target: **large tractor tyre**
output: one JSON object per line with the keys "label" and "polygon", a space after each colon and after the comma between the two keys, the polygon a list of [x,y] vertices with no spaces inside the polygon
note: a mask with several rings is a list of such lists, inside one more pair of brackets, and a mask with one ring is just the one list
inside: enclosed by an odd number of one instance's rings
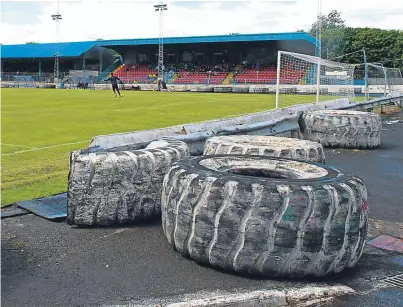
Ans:
{"label": "large tractor tyre", "polygon": [[218,136],[207,139],[204,148],[204,155],[242,154],[245,155],[256,155],[276,157],[292,159],[315,162],[325,163],[325,154],[321,144],[314,142],[292,138],[269,136],[234,135],[233,135],[231,136]]}
{"label": "large tractor tyre", "polygon": [[264,276],[297,278],[305,276],[321,276],[342,271],[345,267],[353,267],[362,255],[367,231],[368,217],[367,190],[361,179],[355,176],[322,164],[268,157],[236,155],[222,155],[220,156],[203,156],[184,160],[174,165],[164,179],[162,195],[162,221],[163,229],[169,243],[179,252],[198,262],[241,273],[259,274]]}
{"label": "large tractor tyre", "polygon": [[70,157],[70,168],[68,190],[68,198],[67,221],[70,225],[74,224],[78,226],[90,226],[99,225],[104,226],[128,223],[161,215],[161,194],[163,179],[173,163],[189,156],[188,146],[183,142],[170,139],[165,139],[149,143],[148,149],[89,153],[82,154],[73,152]]}
{"label": "large tractor tyre", "polygon": [[375,113],[369,113],[356,111],[334,110],[319,110],[311,112],[304,112],[301,118],[301,130],[304,134],[304,138],[316,142],[320,143],[325,147],[354,148],[374,148],[380,145],[381,141],[382,122],[380,116]]}

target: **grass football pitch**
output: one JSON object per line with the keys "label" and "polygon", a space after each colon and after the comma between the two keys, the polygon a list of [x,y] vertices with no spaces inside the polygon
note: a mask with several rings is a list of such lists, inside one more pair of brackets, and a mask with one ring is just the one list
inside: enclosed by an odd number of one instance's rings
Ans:
{"label": "grass football pitch", "polygon": [[[115,98],[111,90],[66,90],[44,89],[23,89],[3,88],[1,92],[1,206],[19,201],[33,199],[67,191],[67,183],[69,152],[87,147],[90,139],[97,135],[143,130],[203,121],[212,119],[239,115],[272,109],[275,107],[275,94],[255,94],[176,92],[172,93],[125,91],[123,98]],[[315,96],[299,95],[280,95],[280,107],[315,101]]]}
{"label": "grass football pitch", "polygon": [[124,92],[124,98],[115,98],[111,91],[32,89],[2,89],[1,139],[2,161],[1,206],[19,201],[56,194],[67,190],[67,183],[69,152],[87,147],[90,139],[97,135],[157,128],[255,112],[275,108],[275,95],[249,94],[185,93],[136,92],[132,91]]}
{"label": "grass football pitch", "polygon": [[[1,206],[19,201],[33,199],[67,191],[67,183],[69,152],[87,147],[90,139],[97,135],[143,130],[203,121],[212,119],[239,115],[272,109],[275,107],[275,94],[234,94],[176,92],[172,93],[125,91],[123,98],[115,98],[112,91],[96,90],[13,89],[2,89],[1,94],[2,101],[1,112]],[[297,95],[280,95],[280,107],[315,101],[315,96]],[[333,98],[327,97],[326,101]]]}

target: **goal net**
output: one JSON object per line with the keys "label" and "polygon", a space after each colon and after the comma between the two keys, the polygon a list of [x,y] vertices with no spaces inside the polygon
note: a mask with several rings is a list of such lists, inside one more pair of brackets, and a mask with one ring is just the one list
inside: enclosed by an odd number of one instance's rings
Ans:
{"label": "goal net", "polygon": [[82,76],[80,77],[73,77],[72,80],[73,83],[73,87],[79,89],[94,89],[94,82],[95,78],[94,77],[86,76],[87,77]]}
{"label": "goal net", "polygon": [[15,86],[19,88],[26,88],[35,87],[35,82],[33,77],[31,76],[22,76],[16,75],[12,78],[14,78]]}
{"label": "goal net", "polygon": [[402,94],[403,92],[403,79],[402,74],[400,69],[396,68],[386,68],[386,77],[388,84],[388,90],[389,94]]}
{"label": "goal net", "polygon": [[276,96],[276,108],[282,108],[288,106],[297,104],[318,102],[330,100],[338,98],[347,98],[351,101],[355,101],[354,82],[354,71],[355,65],[331,61],[310,55],[279,51],[278,54]]}
{"label": "goal net", "polygon": [[[382,66],[376,64],[368,63],[367,64],[368,87],[368,93],[370,98],[375,96],[386,96],[388,93],[388,83],[386,69]],[[363,63],[361,66],[360,64],[360,70],[365,68]],[[364,76],[363,80],[365,78],[365,74]]]}
{"label": "goal net", "polygon": [[[403,80],[400,69],[396,68],[388,68],[381,65],[383,64],[373,63],[367,63],[368,90],[369,96],[370,98],[382,96],[386,96],[390,94],[396,94],[403,93]],[[364,82],[365,76],[364,64],[359,64],[357,69],[355,71],[355,78]]]}

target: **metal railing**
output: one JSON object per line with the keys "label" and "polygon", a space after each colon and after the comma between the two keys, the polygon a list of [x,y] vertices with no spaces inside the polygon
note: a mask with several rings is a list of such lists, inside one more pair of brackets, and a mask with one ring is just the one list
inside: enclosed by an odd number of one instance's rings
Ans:
{"label": "metal railing", "polygon": [[399,108],[403,108],[403,94],[394,94],[396,95],[391,95],[387,97],[383,97],[367,101],[350,104],[346,106],[344,106],[337,108],[333,108],[336,109],[343,109],[348,110],[346,109],[363,110],[371,110],[377,107],[381,106],[381,109],[383,106],[390,105],[395,105],[401,107]]}
{"label": "metal railing", "polygon": [[[35,83],[53,83],[54,77],[53,79],[54,74],[52,73],[33,73],[27,72],[23,73],[19,72],[2,72],[1,75],[1,81],[6,82],[14,82],[15,76],[25,76],[32,77]],[[67,72],[61,72],[60,74],[60,78],[62,79],[66,77],[69,73]]]}
{"label": "metal railing", "polygon": [[116,59],[113,63],[97,76],[96,81],[98,83],[102,83],[102,81],[106,76],[112,72],[117,68],[119,67],[120,63],[120,59]]}

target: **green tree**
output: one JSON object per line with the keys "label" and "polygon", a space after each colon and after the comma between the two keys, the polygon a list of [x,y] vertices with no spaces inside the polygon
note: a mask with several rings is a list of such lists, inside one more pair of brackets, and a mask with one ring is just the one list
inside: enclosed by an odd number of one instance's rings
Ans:
{"label": "green tree", "polygon": [[345,47],[345,28],[332,28],[326,30],[322,33],[322,37],[321,41],[322,45],[321,48],[322,52],[322,58],[330,59],[338,56],[342,54]]}
{"label": "green tree", "polygon": [[[336,10],[332,10],[327,16],[325,15],[320,15],[319,20],[320,18],[322,32],[329,29],[344,28],[346,27],[345,22],[341,17],[341,13]],[[317,29],[318,27],[318,22],[316,21],[317,22],[313,23],[309,32],[312,36],[316,36]]]}
{"label": "green tree", "polygon": [[[343,40],[344,30],[346,26],[345,21],[341,16],[341,13],[336,10],[332,10],[328,15],[320,15],[321,31],[321,54],[322,58],[331,58],[336,56],[340,53],[343,48]],[[309,32],[312,36],[316,37],[317,33],[318,25],[317,21],[313,23]]]}
{"label": "green tree", "polygon": [[[341,56],[338,60],[350,63],[363,63],[363,54],[359,52],[355,52],[365,49],[367,58],[367,62],[381,62],[386,66],[399,68],[403,70],[403,31],[399,30],[386,30],[374,28],[359,28],[347,27],[345,21],[338,11],[334,10],[326,16],[324,15],[320,16],[322,27],[322,35],[321,40],[322,58],[328,58],[330,59]],[[318,24],[316,21],[308,32],[315,37]],[[355,54],[347,55],[351,53]]]}
{"label": "green tree", "polygon": [[[403,69],[402,57],[403,53],[403,31],[395,30],[386,30],[374,28],[346,28],[344,32],[344,45],[340,55],[351,53],[360,50],[365,49],[366,52],[367,62],[379,62],[384,64],[388,67],[395,67]],[[362,63],[363,59],[362,54],[354,54],[343,58],[343,60],[352,63]]]}

